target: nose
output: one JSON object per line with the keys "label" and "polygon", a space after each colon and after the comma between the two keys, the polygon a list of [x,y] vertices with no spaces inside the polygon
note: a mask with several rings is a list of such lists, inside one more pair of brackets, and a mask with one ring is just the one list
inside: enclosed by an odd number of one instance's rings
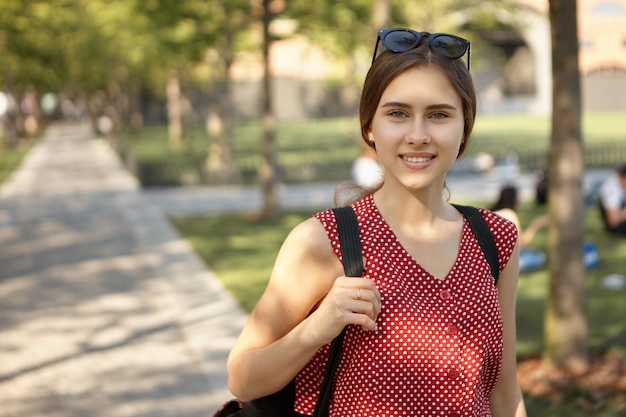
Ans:
{"label": "nose", "polygon": [[424,123],[420,120],[416,120],[413,124],[411,131],[407,133],[406,138],[407,142],[413,144],[426,144],[430,142],[430,137],[425,127]]}

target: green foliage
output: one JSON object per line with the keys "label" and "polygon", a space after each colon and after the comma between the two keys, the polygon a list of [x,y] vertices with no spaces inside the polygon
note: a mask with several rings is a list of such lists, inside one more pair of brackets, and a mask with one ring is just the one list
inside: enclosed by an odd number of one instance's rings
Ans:
{"label": "green foliage", "polygon": [[219,1],[187,0],[152,1],[132,0],[34,0],[25,2],[11,1],[0,2],[0,53],[3,58],[3,72],[0,77],[10,76],[18,93],[28,86],[33,86],[38,92],[57,91],[70,87],[88,95],[106,88],[113,79],[123,85],[129,80],[139,79],[154,92],[163,91],[168,70],[173,66],[185,67],[204,60],[206,51],[221,41],[229,31],[236,32],[250,25],[250,2],[246,0]]}

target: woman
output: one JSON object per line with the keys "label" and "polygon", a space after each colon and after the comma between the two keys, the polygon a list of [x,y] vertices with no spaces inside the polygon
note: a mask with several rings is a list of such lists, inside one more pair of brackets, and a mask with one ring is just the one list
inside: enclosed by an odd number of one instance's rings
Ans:
{"label": "woman", "polygon": [[490,209],[491,210],[513,223],[518,231],[518,245],[520,249],[519,258],[519,267],[520,271],[524,271],[540,267],[546,262],[546,255],[542,251],[528,248],[528,246],[532,241],[539,230],[549,225],[549,215],[543,215],[536,218],[531,222],[525,230],[522,229],[520,220],[516,210],[519,202],[517,188],[513,186],[509,185],[502,188],[498,200]]}
{"label": "woman", "polygon": [[[308,416],[313,412],[328,353],[327,344],[348,325],[341,362],[336,373],[330,416],[526,416],[516,373],[515,330],[515,303],[518,275],[518,252],[515,225],[489,211],[482,210],[497,243],[501,268],[497,290],[481,250],[462,215],[443,198],[447,172],[468,145],[476,110],[476,96],[469,71],[461,59],[469,49],[469,42],[453,35],[432,35],[404,29],[380,30],[372,64],[365,81],[360,104],[361,137],[377,152],[385,180],[375,189],[368,190],[352,205],[357,214],[366,269],[362,280],[343,276],[334,216],[328,209],[294,228],[280,249],[268,286],[229,356],[229,389],[244,402],[276,392],[296,378],[295,412]],[[386,50],[377,57],[376,52],[381,41]]]}
{"label": "woman", "polygon": [[509,220],[515,224],[519,234],[519,244],[520,248],[524,248],[530,244],[539,230],[549,225],[549,215],[543,215],[536,218],[531,222],[525,230],[522,230],[521,223],[517,212],[517,208],[519,201],[517,187],[509,185],[502,188],[497,202],[489,209]]}

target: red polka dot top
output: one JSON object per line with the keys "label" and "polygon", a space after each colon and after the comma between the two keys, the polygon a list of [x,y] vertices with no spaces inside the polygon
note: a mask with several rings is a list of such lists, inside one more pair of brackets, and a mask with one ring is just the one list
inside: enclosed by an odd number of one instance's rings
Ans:
{"label": "red polka dot top", "polygon": [[[356,326],[349,326],[344,342],[341,360],[335,376],[330,417],[445,416],[490,416],[489,398],[499,374],[502,356],[502,319],[495,286],[489,265],[466,219],[463,228],[459,254],[449,274],[442,281],[428,273],[404,249],[381,215],[371,194],[355,204],[363,252],[367,260],[365,275],[374,280],[382,295],[382,310],[377,320],[378,329],[374,332],[364,331]],[[296,378],[296,412],[311,416],[320,388],[328,353],[329,345],[322,347]],[[517,232],[513,224],[492,212],[480,209],[496,240],[501,270],[507,264],[516,241]],[[328,210],[315,215],[325,227],[336,254],[341,257],[334,214]]]}

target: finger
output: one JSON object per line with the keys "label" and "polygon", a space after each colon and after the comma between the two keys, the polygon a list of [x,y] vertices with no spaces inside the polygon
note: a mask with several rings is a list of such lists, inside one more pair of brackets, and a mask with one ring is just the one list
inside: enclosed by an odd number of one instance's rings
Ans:
{"label": "finger", "polygon": [[377,330],[377,326],[376,321],[366,314],[357,313],[353,312],[349,314],[348,319],[350,323],[358,326],[362,329],[366,331],[373,331]]}
{"label": "finger", "polygon": [[376,300],[372,301],[356,300],[349,300],[344,306],[345,309],[350,317],[347,319],[353,324],[360,325],[365,330],[376,330],[376,322],[379,312],[378,302]]}

